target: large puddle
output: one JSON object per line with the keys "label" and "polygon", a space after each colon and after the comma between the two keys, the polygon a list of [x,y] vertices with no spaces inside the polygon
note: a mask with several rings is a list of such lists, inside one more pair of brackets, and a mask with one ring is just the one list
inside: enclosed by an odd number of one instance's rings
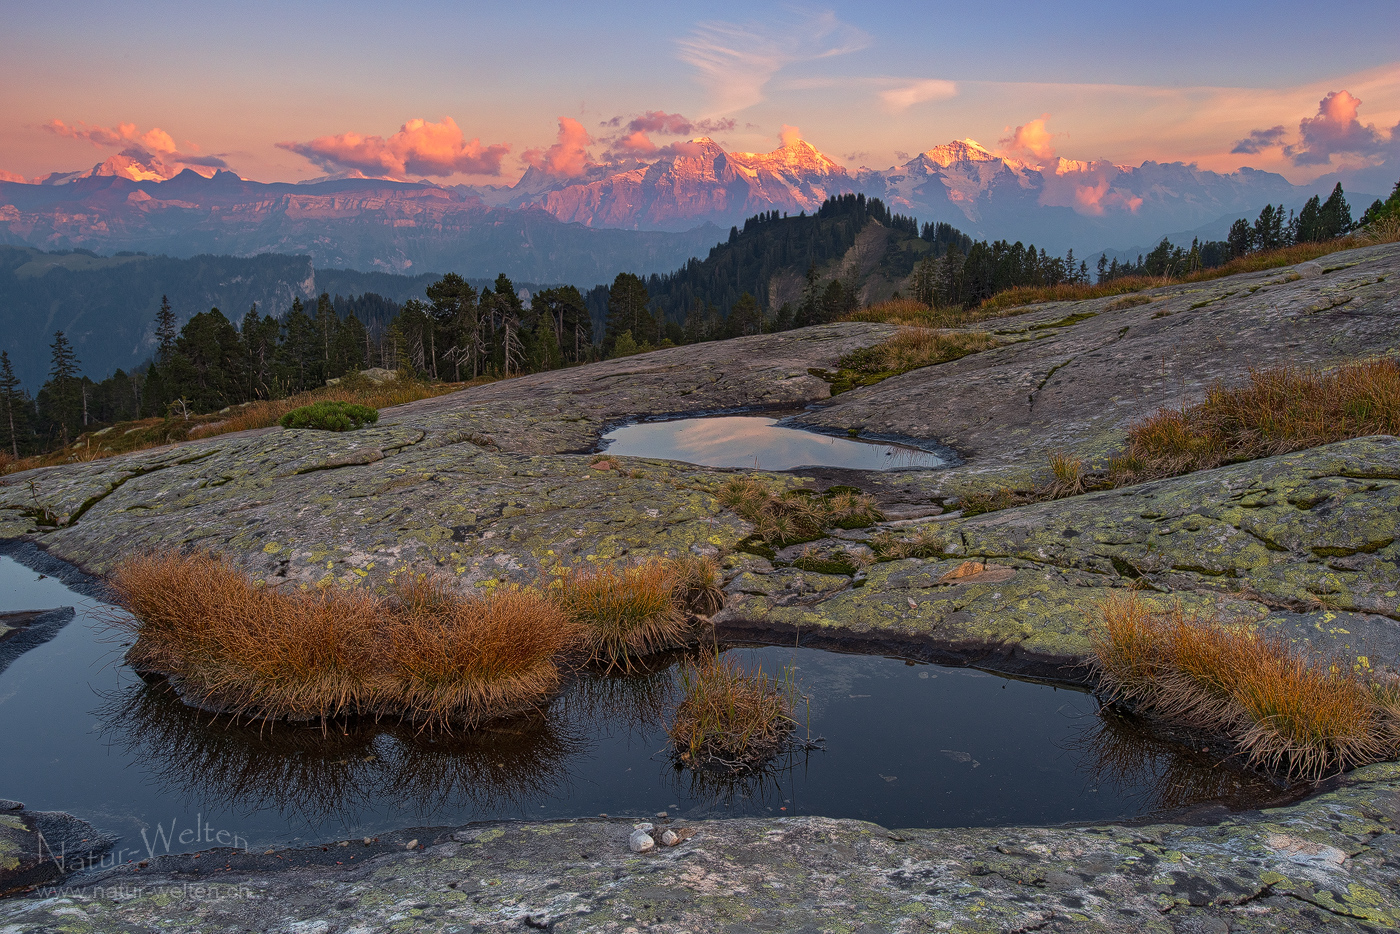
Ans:
{"label": "large puddle", "polygon": [[790,753],[766,772],[740,781],[675,768],[667,754],[664,725],[677,691],[674,666],[624,677],[578,676],[540,717],[507,722],[471,735],[431,738],[403,729],[366,726],[341,729],[235,726],[190,709],[132,674],[99,617],[110,611],[6,557],[0,557],[0,610],[77,606],[78,615],[56,638],[18,658],[0,677],[0,794],[36,809],[69,811],[120,837],[128,853],[192,851],[236,839],[248,847],[360,837],[399,827],[459,824],[478,819],[669,815],[690,818],[748,815],[815,815],[867,819],[891,828],[1034,824],[1135,818],[1207,803],[1248,808],[1278,796],[1277,787],[1154,741],[1099,715],[1094,698],[1075,690],[883,657],[843,655],[791,647],[730,647],[725,653],[773,673],[790,664],[811,702],[798,735],[823,738],[819,749]]}
{"label": "large puddle", "polygon": [[947,461],[937,454],[901,445],[861,441],[785,427],[775,417],[749,416],[717,416],[633,423],[616,429],[602,436],[609,454],[673,460],[709,467],[741,467],[778,471],[807,467],[833,467],[864,470],[881,470],[942,467]]}

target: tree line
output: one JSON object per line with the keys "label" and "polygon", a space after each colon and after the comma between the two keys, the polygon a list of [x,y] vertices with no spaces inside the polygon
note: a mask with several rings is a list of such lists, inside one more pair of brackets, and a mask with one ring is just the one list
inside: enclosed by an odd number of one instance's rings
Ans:
{"label": "tree line", "polygon": [[154,323],[156,349],[151,359],[131,373],[120,369],[98,383],[80,373],[80,359],[62,330],[54,334],[48,378],[32,397],[20,384],[7,353],[0,353],[0,432],[12,457],[54,449],[91,428],[144,417],[204,414],[246,402],[285,397],[325,385],[327,380],[372,367],[409,371],[424,378],[456,381],[514,375],[571,365],[600,357],[583,297],[575,286],[560,286],[538,290],[527,305],[505,275],[479,291],[457,274],[446,274],[425,289],[426,301],[412,299],[400,305],[371,293],[348,300],[322,293],[313,309],[296,298],[280,319],[252,307],[236,325],[217,308],[197,313],[177,329],[177,315],[164,295]]}
{"label": "tree line", "polygon": [[[252,307],[236,325],[217,308],[195,314],[180,329],[171,303],[163,297],[155,322],[156,353],[131,374],[120,369],[99,383],[81,375],[77,354],[61,330],[53,337],[49,378],[32,397],[20,385],[7,354],[0,353],[0,431],[12,456],[51,449],[96,426],[143,417],[200,414],[255,400],[283,398],[371,366],[407,371],[425,378],[456,381],[512,376],[682,344],[779,331],[838,320],[859,308],[858,282],[820,276],[819,270],[846,255],[871,220],[886,228],[885,271],[908,282],[909,297],[931,306],[973,306],[1010,287],[1089,283],[1087,263],[1018,242],[975,240],[947,223],[925,224],[891,212],[879,199],[847,194],[829,199],[813,215],[781,216],[775,210],[751,217],[711,251],[668,276],[624,274],[583,294],[574,285],[538,289],[526,302],[506,275],[479,290],[455,273],[427,285],[424,298],[399,303],[371,292],[347,298],[322,293],[312,308],[296,299],[280,319]],[[1255,221],[1237,220],[1227,239],[1178,247],[1165,239],[1134,263],[1100,258],[1096,271],[1099,283],[1127,275],[1180,276],[1251,252],[1342,236],[1356,227],[1339,184],[1325,201],[1315,196],[1295,215],[1270,204]],[[765,308],[766,283],[776,272],[806,266],[800,299]],[[1360,224],[1400,214],[1400,181],[1387,201],[1372,204]]]}

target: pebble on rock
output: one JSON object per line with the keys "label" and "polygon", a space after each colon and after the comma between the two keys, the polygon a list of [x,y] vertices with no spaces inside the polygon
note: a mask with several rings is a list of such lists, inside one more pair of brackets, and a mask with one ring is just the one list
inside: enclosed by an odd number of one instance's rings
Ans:
{"label": "pebble on rock", "polygon": [[654,830],[654,826],[652,823],[643,821],[634,824],[634,829],[649,833]]}
{"label": "pebble on rock", "polygon": [[408,850],[412,850],[416,848],[419,841],[415,838],[407,843],[404,847]]}
{"label": "pebble on rock", "polygon": [[667,846],[674,846],[680,842],[681,838],[675,831],[668,829],[661,834],[661,842]]}
{"label": "pebble on rock", "polygon": [[651,836],[644,830],[639,829],[633,831],[629,838],[629,846],[632,851],[638,853],[644,853],[652,850],[655,846],[655,842]]}

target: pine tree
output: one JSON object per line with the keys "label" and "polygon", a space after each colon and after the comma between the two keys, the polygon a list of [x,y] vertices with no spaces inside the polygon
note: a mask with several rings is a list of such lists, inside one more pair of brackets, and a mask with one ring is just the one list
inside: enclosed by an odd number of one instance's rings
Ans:
{"label": "pine tree", "polygon": [[174,350],[177,333],[176,320],[170,304],[166,295],[162,295],[161,302],[156,319],[156,336],[158,345],[157,358],[157,363],[164,365]]}
{"label": "pine tree", "polygon": [[51,348],[52,360],[48,393],[51,409],[50,418],[60,429],[64,446],[68,444],[72,431],[77,425],[81,415],[81,386],[78,377],[79,362],[76,354],[62,330],[55,332],[55,338]]}
{"label": "pine tree", "polygon": [[1320,215],[1321,239],[1332,239],[1350,232],[1354,226],[1349,205],[1346,200],[1341,184],[1337,183],[1326,202],[1322,204]]}
{"label": "pine tree", "polygon": [[643,340],[657,329],[648,308],[649,294],[646,286],[638,275],[619,272],[608,292],[608,308],[604,341],[604,351],[611,355],[617,340],[624,331],[630,332],[634,341],[640,336]]}
{"label": "pine tree", "polygon": [[1251,251],[1253,244],[1253,233],[1249,223],[1245,218],[1240,218],[1233,223],[1227,237],[1231,258],[1237,258],[1243,256]]}
{"label": "pine tree", "polygon": [[18,444],[19,430],[24,424],[24,412],[18,411],[23,398],[20,388],[20,382],[15,374],[7,352],[0,351],[0,403],[4,409],[3,415],[8,433],[11,451],[15,459],[19,457]]}

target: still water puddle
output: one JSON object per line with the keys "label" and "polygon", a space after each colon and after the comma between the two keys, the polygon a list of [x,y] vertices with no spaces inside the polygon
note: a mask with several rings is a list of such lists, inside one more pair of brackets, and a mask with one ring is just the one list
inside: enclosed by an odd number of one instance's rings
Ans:
{"label": "still water puddle", "polygon": [[778,471],[817,466],[867,470],[881,470],[941,467],[947,462],[937,454],[901,445],[867,442],[784,427],[775,418],[756,416],[717,416],[628,424],[603,436],[609,454],[673,460],[709,467],[742,467]]}
{"label": "still water puddle", "polygon": [[[1075,690],[997,677],[984,672],[778,646],[729,648],[725,654],[772,673],[792,665],[811,708],[800,710],[799,736],[823,737],[822,749],[790,753],[766,772],[740,781],[674,768],[666,751],[665,723],[678,691],[675,665],[617,678],[582,673],[541,714],[458,737],[432,737],[393,727],[312,728],[237,726],[189,709],[158,687],[148,686],[120,662],[123,648],[100,622],[105,607],[0,556],[0,611],[75,605],[79,614],[56,638],[18,658],[0,677],[0,794],[36,809],[68,811],[119,837],[128,851],[184,852],[236,838],[249,847],[359,837],[408,826],[453,825],[482,819],[668,815],[687,818],[810,814],[875,821],[887,827],[985,826],[1127,819],[1209,802],[1245,808],[1277,795],[1277,789],[1246,775],[1192,759],[1099,717],[1093,697]],[[210,838],[185,833],[199,824]]]}

